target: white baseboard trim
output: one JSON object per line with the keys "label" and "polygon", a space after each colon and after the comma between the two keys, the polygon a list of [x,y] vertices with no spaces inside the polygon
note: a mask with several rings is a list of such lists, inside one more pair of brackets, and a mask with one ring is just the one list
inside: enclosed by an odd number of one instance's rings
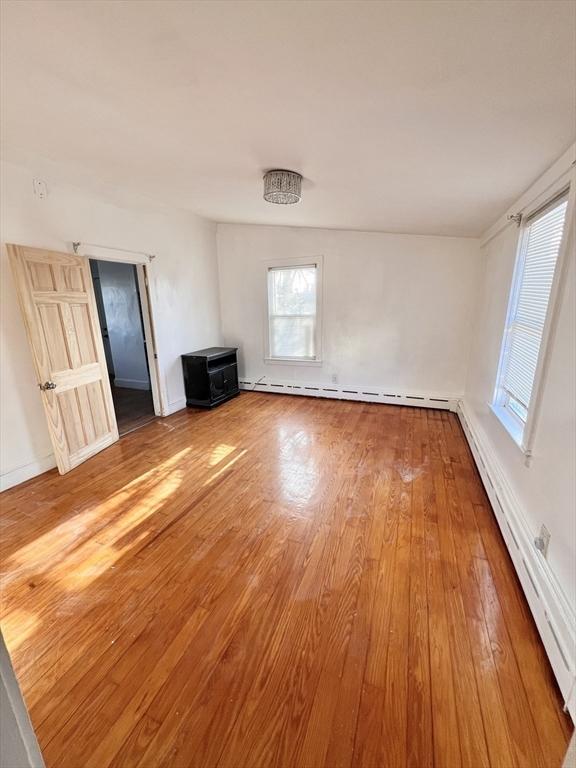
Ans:
{"label": "white baseboard trim", "polygon": [[121,388],[135,389],[142,390],[150,390],[151,386],[149,380],[138,380],[128,379],[114,378],[114,386]]}
{"label": "white baseboard trim", "polygon": [[245,377],[239,377],[239,389],[270,392],[275,393],[357,401],[364,402],[371,402],[450,410],[456,411],[461,395],[414,392],[396,392],[379,387],[366,386],[362,387],[357,386],[322,384],[299,381],[289,381],[273,379],[266,376],[260,379],[253,379]]}
{"label": "white baseboard trim", "polygon": [[457,411],[489,499],[520,581],[567,708],[574,722],[576,722],[576,700],[572,694],[576,677],[576,617],[547,561],[534,546],[533,537],[520,504],[509,484],[499,463],[495,458],[487,437],[469,408],[461,400]]}
{"label": "white baseboard trim", "polygon": [[56,467],[55,455],[51,454],[47,456],[30,463],[14,469],[0,475],[0,492],[7,490],[36,476]]}
{"label": "white baseboard trim", "polygon": [[182,409],[186,408],[186,398],[184,397],[175,401],[168,403],[165,407],[163,411],[162,416],[168,416]]}

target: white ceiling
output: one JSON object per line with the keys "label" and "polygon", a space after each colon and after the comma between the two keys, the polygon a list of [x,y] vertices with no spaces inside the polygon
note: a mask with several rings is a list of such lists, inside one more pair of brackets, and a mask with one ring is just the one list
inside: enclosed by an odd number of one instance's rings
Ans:
{"label": "white ceiling", "polygon": [[[3,151],[6,159],[29,163],[51,161],[71,180],[103,190],[117,189],[194,211],[215,220],[452,235],[476,236],[572,143],[576,133],[576,4],[568,0],[409,0],[374,2],[220,2],[108,0],[3,0]],[[294,206],[273,206],[262,201],[262,171],[273,166],[299,170],[306,178],[302,202]]]}

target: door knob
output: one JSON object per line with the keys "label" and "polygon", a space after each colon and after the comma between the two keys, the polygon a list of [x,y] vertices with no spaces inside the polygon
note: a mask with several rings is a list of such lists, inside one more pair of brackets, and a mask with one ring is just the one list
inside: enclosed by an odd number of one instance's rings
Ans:
{"label": "door knob", "polygon": [[50,390],[54,390],[57,386],[54,382],[50,381],[47,381],[43,384],[38,384],[39,388],[43,391]]}

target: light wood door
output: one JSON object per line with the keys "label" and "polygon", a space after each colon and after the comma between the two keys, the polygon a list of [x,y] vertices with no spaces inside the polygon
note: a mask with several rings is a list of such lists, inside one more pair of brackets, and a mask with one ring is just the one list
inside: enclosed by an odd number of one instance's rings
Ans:
{"label": "light wood door", "polygon": [[9,244],[8,251],[36,370],[38,381],[59,471],[63,474],[119,439],[88,259],[80,256]]}

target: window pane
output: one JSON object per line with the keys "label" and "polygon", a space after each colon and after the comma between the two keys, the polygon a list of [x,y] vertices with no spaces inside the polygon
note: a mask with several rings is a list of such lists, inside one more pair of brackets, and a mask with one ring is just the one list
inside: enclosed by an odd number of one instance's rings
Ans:
{"label": "window pane", "polygon": [[270,297],[271,301],[270,314],[275,315],[314,315],[316,311],[316,267],[310,266],[291,269],[274,269],[269,271],[269,278],[271,282]]}
{"label": "window pane", "polygon": [[272,317],[270,323],[270,353],[272,357],[288,357],[315,358],[315,317],[309,317]]}
{"label": "window pane", "polygon": [[504,404],[521,422],[526,423],[538,362],[555,270],[563,235],[564,223],[568,201],[564,198],[531,221],[525,230],[511,294],[508,321],[503,347],[500,377],[498,385]]}
{"label": "window pane", "polygon": [[512,397],[509,397],[508,402],[508,406],[513,413],[523,422],[526,423],[528,413],[526,408],[520,403]]}
{"label": "window pane", "polygon": [[541,337],[541,333],[536,333],[524,327],[514,325],[510,331],[509,348],[508,354],[509,358],[508,365],[505,370],[502,385],[505,390],[511,394],[527,408],[529,404],[538,358]]}

